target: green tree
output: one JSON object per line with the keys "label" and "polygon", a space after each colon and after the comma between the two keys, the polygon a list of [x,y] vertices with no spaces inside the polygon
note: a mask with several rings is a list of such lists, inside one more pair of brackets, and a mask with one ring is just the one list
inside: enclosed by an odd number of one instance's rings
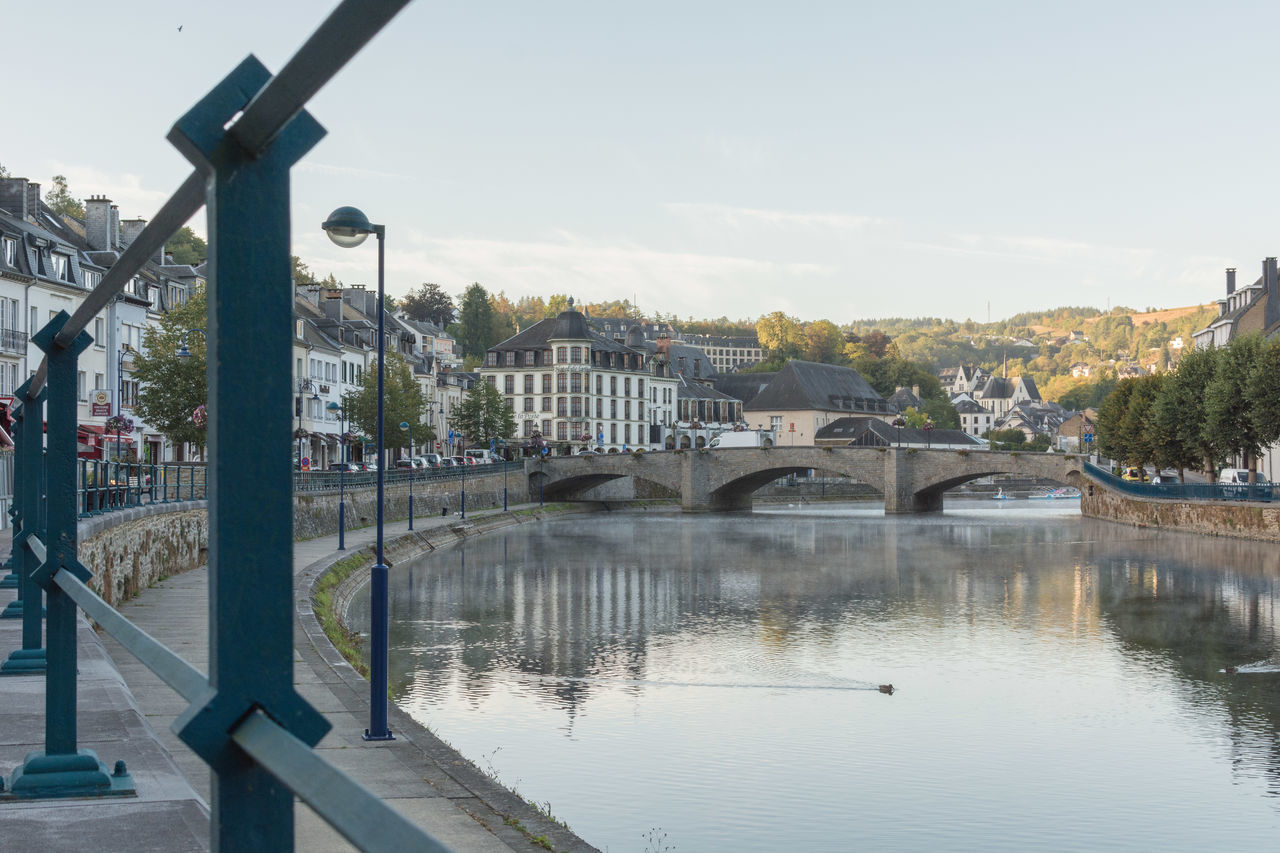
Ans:
{"label": "green tree", "polygon": [[1122,461],[1128,459],[1131,450],[1126,443],[1126,435],[1122,429],[1122,422],[1127,410],[1129,400],[1135,388],[1136,379],[1130,378],[1120,381],[1117,385],[1101,404],[1098,410],[1096,437],[1099,453],[1108,458]]}
{"label": "green tree", "polygon": [[[163,315],[157,325],[148,326],[143,335],[145,354],[136,355],[133,376],[140,384],[136,407],[138,414],[175,444],[191,443],[202,449],[206,443],[206,430],[193,421],[193,412],[207,401],[206,372],[206,343],[204,334],[188,332],[206,327],[206,298],[204,287],[200,285],[187,303]],[[178,355],[184,341],[191,355],[185,358]]]}
{"label": "green tree", "polygon": [[1131,390],[1118,426],[1121,444],[1127,449],[1123,459],[1131,464],[1143,466],[1156,460],[1160,453],[1152,426],[1155,419],[1155,406],[1162,384],[1163,376],[1159,374],[1133,378]]}
{"label": "green tree", "polygon": [[165,247],[165,251],[171,255],[175,264],[197,265],[207,258],[207,244],[188,226],[184,226],[171,237]]}
{"label": "green tree", "polygon": [[407,294],[400,302],[401,309],[412,319],[422,322],[430,322],[443,329],[453,322],[455,307],[451,298],[437,283],[423,283],[418,289]]}
{"label": "green tree", "polygon": [[1262,446],[1270,446],[1280,440],[1280,342],[1263,343],[1247,384],[1247,394],[1250,405],[1250,414],[1254,429]]}
{"label": "green tree", "polygon": [[1214,377],[1219,349],[1192,349],[1183,356],[1176,370],[1167,376],[1154,407],[1153,440],[1158,448],[1157,460],[1161,467],[1176,467],[1181,477],[1186,468],[1200,468],[1212,478],[1215,473],[1213,444],[1206,430],[1206,392]]}
{"label": "green tree", "polygon": [[480,381],[475,383],[460,404],[456,408],[450,421],[451,426],[462,433],[466,442],[472,447],[487,447],[492,439],[506,439],[512,437],[515,431],[514,413],[502,395],[495,386],[487,381]]}
{"label": "green tree", "polygon": [[803,352],[804,340],[801,327],[798,320],[779,311],[761,317],[756,326],[757,337],[761,346],[765,351],[765,358],[799,358]]}
{"label": "green tree", "polygon": [[291,255],[292,275],[295,286],[300,286],[313,285],[317,284],[317,280],[315,276],[306,264],[297,255]]}
{"label": "green tree", "polygon": [[0,163],[0,178],[7,178],[12,177],[6,168]]}
{"label": "green tree", "polygon": [[1248,396],[1249,378],[1259,361],[1262,348],[1261,335],[1252,334],[1235,338],[1221,351],[1213,380],[1207,391],[1206,410],[1206,428],[1220,459],[1238,454],[1243,455],[1251,483],[1255,479],[1258,455],[1264,444],[1251,415],[1251,402]]}
{"label": "green tree", "polygon": [[1026,442],[1026,435],[1022,430],[1011,428],[999,430],[990,430],[984,436],[990,442],[991,450],[1017,450],[1022,449]]}
{"label": "green tree", "polygon": [[[418,443],[435,439],[436,435],[426,416],[426,399],[406,360],[396,352],[388,352],[384,380],[384,447],[394,449],[407,447],[409,442],[408,433],[397,428],[402,421],[413,425],[414,437]],[[359,387],[344,395],[342,403],[352,427],[370,438],[377,435],[377,362],[363,373]]]}
{"label": "green tree", "polygon": [[52,189],[45,195],[44,202],[58,215],[70,215],[84,220],[86,214],[82,201],[72,196],[69,190],[66,177],[62,175],[55,175],[52,179]]}
{"label": "green tree", "polygon": [[937,429],[960,429],[959,415],[954,406],[946,397],[942,396],[924,400],[924,411],[932,420]]}
{"label": "green tree", "polygon": [[843,352],[844,338],[839,328],[832,322],[824,319],[805,324],[802,329],[805,359],[815,362],[831,364],[839,364],[843,362]]}
{"label": "green tree", "polygon": [[474,283],[463,293],[455,337],[458,343],[460,352],[464,357],[483,357],[488,348],[501,340],[496,329],[495,314],[487,292],[479,283]]}

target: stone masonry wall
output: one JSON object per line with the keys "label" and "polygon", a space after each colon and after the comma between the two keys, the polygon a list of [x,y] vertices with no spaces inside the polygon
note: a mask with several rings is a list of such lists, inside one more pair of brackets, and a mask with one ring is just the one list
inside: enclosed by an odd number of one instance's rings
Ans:
{"label": "stone masonry wall", "polygon": [[[295,494],[294,511],[294,538],[300,540],[335,534],[338,527],[339,494],[335,492]],[[438,516],[446,507],[450,516],[460,512],[461,477],[438,480],[425,478],[413,484],[415,517]],[[469,472],[465,482],[467,510],[502,507],[504,482],[502,474],[471,475]],[[345,493],[347,530],[370,526],[376,522],[376,487],[363,486],[357,490],[348,489]],[[387,522],[408,519],[409,485],[397,483],[384,486],[385,502],[384,517]],[[517,472],[509,472],[506,481],[508,505],[528,502],[525,477]]]}
{"label": "stone masonry wall", "polygon": [[1132,525],[1165,528],[1216,536],[1280,542],[1280,505],[1262,503],[1227,501],[1187,501],[1138,498],[1112,491],[1096,483],[1088,483],[1082,488],[1081,511],[1083,515]]}
{"label": "stone masonry wall", "polygon": [[161,578],[190,570],[205,563],[208,539],[208,512],[204,501],[161,504],[113,513],[81,521],[78,530],[80,562],[94,573],[88,584],[109,604],[117,606]]}

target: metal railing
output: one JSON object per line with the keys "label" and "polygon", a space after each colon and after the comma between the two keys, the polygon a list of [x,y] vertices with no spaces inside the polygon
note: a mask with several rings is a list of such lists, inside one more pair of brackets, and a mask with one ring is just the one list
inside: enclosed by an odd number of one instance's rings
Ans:
{"label": "metal railing", "polygon": [[206,499],[207,467],[201,464],[179,463],[153,464],[90,460],[81,459],[77,475],[78,504],[82,518],[118,510],[152,504],[180,501],[201,500]]}
{"label": "metal railing", "polygon": [[[515,461],[462,467],[456,466],[442,468],[410,469],[391,468],[384,472],[385,485],[424,484],[476,478],[489,475],[506,473],[510,477],[523,470],[525,464],[521,461]],[[374,487],[377,472],[361,471],[344,473],[328,471],[298,472],[294,471],[294,490],[299,493],[312,492],[338,492],[342,483],[346,489]]]}
{"label": "metal railing", "polygon": [[[45,749],[31,753],[0,790],[3,799],[122,796],[137,791],[122,761],[112,770],[77,743],[77,607],[82,609],[190,703],[173,730],[212,770],[211,850],[285,850],[294,848],[294,797],[301,798],[348,840],[364,850],[446,850],[445,846],[312,751],[331,726],[293,687],[293,661],[292,412],[285,406],[261,402],[291,399],[293,289],[288,285],[290,169],[325,133],[303,107],[324,84],[406,5],[408,0],[344,0],[276,76],[250,56],[178,120],[168,137],[196,168],[71,316],[62,311],[32,338],[46,358],[17,392],[13,563],[20,580],[23,646],[0,667],[5,672],[41,672],[45,679]],[[210,673],[201,673],[125,619],[85,585],[92,575],[78,560],[77,521],[101,499],[118,503],[170,496],[168,471],[147,483],[147,465],[92,470],[76,458],[78,356],[93,341],[84,329],[172,234],[209,202],[208,360],[210,463],[204,485],[209,503]],[[241,362],[218,353],[256,353],[255,394],[245,394]]]}
{"label": "metal railing", "polygon": [[28,345],[28,337],[27,333],[17,330],[0,328],[0,352],[20,354],[26,354]]}
{"label": "metal railing", "polygon": [[1242,484],[1224,483],[1142,483],[1125,480],[1086,460],[1084,464],[1085,472],[1108,487],[1121,492],[1139,497],[1211,501],[1246,501],[1271,502],[1280,498],[1275,484],[1267,483]]}

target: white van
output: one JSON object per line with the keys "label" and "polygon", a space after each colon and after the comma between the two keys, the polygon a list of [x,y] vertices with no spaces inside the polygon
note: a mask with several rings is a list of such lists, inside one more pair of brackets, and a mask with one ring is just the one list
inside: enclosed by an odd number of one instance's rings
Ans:
{"label": "white van", "polygon": [[497,460],[494,453],[487,449],[472,448],[464,451],[465,457],[474,460],[474,464],[494,464]]}
{"label": "white van", "polygon": [[[1218,475],[1217,482],[1221,484],[1248,484],[1249,469],[1235,468],[1223,468]],[[1261,484],[1265,484],[1269,482],[1268,478],[1261,472],[1257,472],[1256,477],[1256,483]]]}

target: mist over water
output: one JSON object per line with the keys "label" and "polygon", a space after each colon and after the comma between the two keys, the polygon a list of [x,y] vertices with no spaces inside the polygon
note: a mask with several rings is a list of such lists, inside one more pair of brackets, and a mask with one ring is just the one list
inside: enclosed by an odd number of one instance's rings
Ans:
{"label": "mist over water", "polygon": [[[1074,502],[951,502],[938,517],[885,518],[877,505],[830,505],[722,516],[654,512],[588,515],[513,527],[392,570],[391,683],[397,703],[472,759],[610,853],[654,850],[647,831],[659,826],[677,851],[876,850],[1255,850],[1280,829],[1280,657],[1275,628],[1280,549],[1261,544],[1141,530],[1082,519]],[[350,609],[352,628],[366,627],[367,597]]]}

